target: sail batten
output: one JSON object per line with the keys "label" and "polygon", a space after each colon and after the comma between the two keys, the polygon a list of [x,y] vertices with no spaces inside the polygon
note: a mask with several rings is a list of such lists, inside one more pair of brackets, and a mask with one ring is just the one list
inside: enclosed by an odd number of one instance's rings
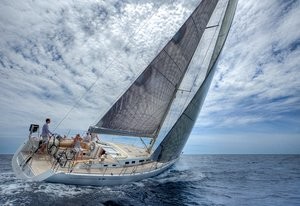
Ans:
{"label": "sail batten", "polygon": [[192,14],[173,37],[154,59],[139,77],[133,83],[129,88],[115,103],[110,109],[95,126],[95,130],[100,133],[121,134],[129,134],[133,136],[153,137],[159,129],[174,98],[174,96],[187,70],[189,64],[192,58],[200,40],[207,26],[211,16],[217,4],[218,0],[203,0]]}

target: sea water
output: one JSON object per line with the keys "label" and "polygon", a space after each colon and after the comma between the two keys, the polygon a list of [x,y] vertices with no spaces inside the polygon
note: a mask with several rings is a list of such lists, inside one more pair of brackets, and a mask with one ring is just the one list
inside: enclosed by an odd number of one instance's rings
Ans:
{"label": "sea water", "polygon": [[271,205],[273,206],[300,205],[300,155],[183,155],[177,163],[171,168],[158,176],[141,181],[125,185],[110,187],[79,186],[73,185],[57,184],[42,182],[33,182],[17,179],[12,170],[11,163],[12,155],[0,155],[0,205],[62,205],[66,206],[83,205],[139,205],[151,205],[155,206],[160,205]]}

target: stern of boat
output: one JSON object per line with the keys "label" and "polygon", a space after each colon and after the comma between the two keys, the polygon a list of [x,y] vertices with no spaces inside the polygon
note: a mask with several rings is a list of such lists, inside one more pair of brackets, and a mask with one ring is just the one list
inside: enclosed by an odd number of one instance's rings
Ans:
{"label": "stern of boat", "polygon": [[49,177],[54,174],[51,168],[51,163],[48,159],[48,154],[37,154],[37,152],[41,143],[39,136],[39,125],[31,124],[29,130],[30,131],[28,139],[21,145],[15,153],[12,159],[12,167],[14,172],[17,177],[23,179],[27,179],[37,181],[41,181]]}

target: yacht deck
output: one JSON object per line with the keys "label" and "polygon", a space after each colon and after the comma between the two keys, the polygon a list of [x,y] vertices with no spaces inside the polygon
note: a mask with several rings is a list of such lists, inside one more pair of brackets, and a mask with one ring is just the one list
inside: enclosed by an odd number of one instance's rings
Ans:
{"label": "yacht deck", "polygon": [[[98,156],[92,157],[90,153],[86,150],[84,154],[82,159],[80,158],[70,160],[66,160],[64,165],[59,164],[55,158],[46,153],[42,154],[37,153],[33,155],[31,159],[26,165],[30,168],[33,175],[39,175],[46,171],[51,169],[55,172],[60,172],[77,174],[98,175],[132,175],[138,173],[143,173],[159,168],[164,164],[148,160],[149,155],[144,148],[141,148],[130,145],[115,143],[102,143],[97,144],[106,151],[105,155]],[[21,152],[23,157],[24,161],[30,156],[30,152],[25,152]],[[69,149],[65,147],[59,147],[58,151],[66,151]]]}

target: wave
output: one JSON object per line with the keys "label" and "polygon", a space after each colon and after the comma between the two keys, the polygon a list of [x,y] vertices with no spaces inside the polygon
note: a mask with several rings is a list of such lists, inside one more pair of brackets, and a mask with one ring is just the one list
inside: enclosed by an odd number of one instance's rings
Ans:
{"label": "wave", "polygon": [[49,183],[43,182],[33,182],[17,179],[13,174],[10,162],[12,158],[1,158],[0,154],[1,161],[0,170],[0,205],[52,205],[61,205],[65,206],[72,205],[161,205],[273,205],[297,205],[300,201],[299,191],[300,179],[300,156],[250,156],[216,156],[212,155],[200,156],[184,156],[173,166],[165,172],[155,177],[136,182],[130,184],[110,187],[81,186]]}

